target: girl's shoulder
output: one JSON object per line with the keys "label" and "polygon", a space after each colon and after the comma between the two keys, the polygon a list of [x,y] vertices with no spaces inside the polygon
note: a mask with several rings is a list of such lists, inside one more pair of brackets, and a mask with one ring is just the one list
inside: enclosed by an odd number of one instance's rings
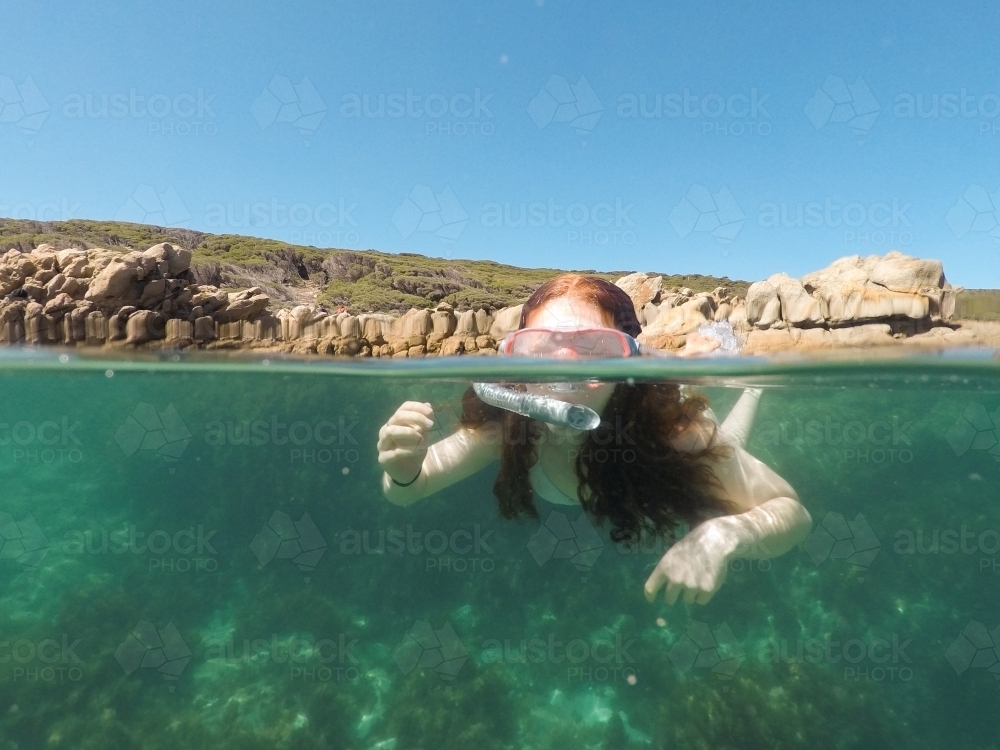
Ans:
{"label": "girl's shoulder", "polygon": [[670,443],[674,449],[686,453],[697,453],[712,447],[716,438],[718,429],[716,422],[712,419],[713,415],[709,409],[701,414],[694,417],[685,417],[680,420],[669,436]]}

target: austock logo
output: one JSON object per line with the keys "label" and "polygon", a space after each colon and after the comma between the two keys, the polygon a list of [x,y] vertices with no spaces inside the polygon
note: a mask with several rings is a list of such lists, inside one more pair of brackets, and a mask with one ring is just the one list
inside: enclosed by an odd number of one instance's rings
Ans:
{"label": "austock logo", "polygon": [[[50,111],[49,105],[30,76],[20,85],[8,76],[0,75],[0,123],[10,123],[15,125],[27,136],[33,138],[39,131]],[[34,143],[30,140],[29,145]]]}
{"label": "austock logo", "polygon": [[604,107],[593,90],[585,77],[581,76],[576,84],[570,84],[568,80],[561,76],[553,75],[531,101],[528,107],[528,114],[539,130],[543,129],[553,122],[569,124],[581,138],[581,142],[586,145],[584,138],[591,134],[604,111]]}
{"label": "austock logo", "polygon": [[417,184],[394,213],[391,221],[405,240],[416,232],[427,232],[432,233],[444,242],[452,243],[456,241],[468,222],[468,215],[449,186],[445,186],[442,192],[435,194],[431,188],[425,185]]}
{"label": "austock logo", "polygon": [[[859,512],[852,521],[847,521],[841,513],[828,512],[821,523],[806,539],[803,546],[814,563],[818,566],[828,559],[844,559],[862,573],[866,572],[882,546],[864,516]],[[862,582],[866,579],[860,574],[857,581]]]}
{"label": "austock logo", "polygon": [[[829,123],[845,123],[857,137],[867,135],[881,112],[881,108],[865,81],[860,77],[852,84],[847,84],[842,78],[832,75],[827,77],[823,84],[805,106],[804,112],[817,131]],[[859,141],[859,145],[863,145],[863,141]]]}
{"label": "austock logo", "polygon": [[159,411],[152,405],[140,402],[115,434],[115,439],[126,456],[130,456],[140,450],[152,451],[168,462],[176,462],[184,452],[192,436],[173,405],[169,404],[163,411]]}
{"label": "austock logo", "polygon": [[722,688],[724,692],[728,691],[730,682],[747,656],[726,622],[714,630],[708,624],[698,621],[692,621],[682,636],[673,646],[668,654],[669,659],[680,672],[685,673],[693,669],[710,669],[723,684]]}
{"label": "austock logo", "polygon": [[997,425],[1000,420],[1000,406],[990,414],[982,404],[970,403],[952,426],[947,431],[945,437],[957,457],[961,457],[970,450],[985,450],[995,461],[1000,462],[1000,442],[997,438]]}
{"label": "austock logo", "polygon": [[443,681],[451,681],[455,679],[468,658],[468,652],[450,623],[446,621],[442,628],[435,630],[430,623],[423,621],[416,621],[393,652],[392,658],[405,676],[417,668],[433,669]]}
{"label": "austock logo", "polygon": [[669,221],[682,240],[693,232],[703,232],[710,233],[721,243],[731,243],[742,227],[746,217],[728,188],[724,186],[716,193],[711,193],[709,189],[702,185],[693,185],[669,215]]}
{"label": "austock logo", "polygon": [[989,631],[984,624],[978,621],[970,621],[956,640],[951,644],[946,652],[946,658],[957,674],[961,675],[970,668],[985,669],[1000,683],[1000,625]]}
{"label": "austock logo", "polygon": [[[308,513],[304,513],[300,520],[296,522],[285,512],[276,511],[249,545],[263,568],[274,559],[290,559],[303,573],[310,573],[315,569],[327,548],[326,541],[313,522]],[[304,579],[306,583],[310,583],[310,576],[306,575]]]}
{"label": "austock logo", "polygon": [[[115,657],[127,676],[139,669],[153,669],[160,673],[166,681],[173,682],[177,680],[191,659],[192,653],[171,621],[160,631],[153,623],[141,620],[115,652]],[[173,691],[175,686],[171,685],[169,689]]]}
{"label": "austock logo", "polygon": [[174,188],[170,186],[162,193],[149,185],[141,184],[132,194],[117,212],[115,216],[115,221],[145,224],[166,227],[181,227],[192,219],[191,215]]}
{"label": "austock logo", "polygon": [[15,560],[25,572],[36,572],[51,547],[48,540],[30,512],[18,523],[11,514],[0,512],[0,559]]}
{"label": "austock logo", "polygon": [[528,550],[540,567],[551,559],[568,559],[582,575],[583,582],[604,548],[604,543],[583,511],[576,520],[571,523],[565,514],[555,511],[549,514],[545,521],[532,536],[527,545]]}
{"label": "austock logo", "polygon": [[266,129],[276,122],[292,124],[306,140],[304,142],[307,147],[311,143],[307,138],[315,134],[327,111],[327,107],[307,76],[298,84],[293,84],[287,77],[276,75],[251,105],[251,113],[262,130]]}
{"label": "austock logo", "polygon": [[958,240],[971,232],[987,234],[995,242],[1000,243],[1000,190],[991,195],[982,185],[971,184],[946,215],[946,221]]}

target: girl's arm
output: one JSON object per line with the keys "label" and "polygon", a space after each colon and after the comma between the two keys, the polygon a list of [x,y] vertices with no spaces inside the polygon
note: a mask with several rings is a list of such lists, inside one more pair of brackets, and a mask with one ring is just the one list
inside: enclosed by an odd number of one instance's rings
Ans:
{"label": "girl's arm", "polygon": [[[724,582],[729,562],[737,558],[761,559],[779,556],[804,541],[811,528],[812,520],[807,510],[802,506],[794,489],[778,474],[750,454],[742,447],[749,432],[760,393],[747,390],[716,434],[716,439],[729,445],[733,454],[713,461],[712,468],[721,485],[721,495],[733,505],[735,513],[703,521],[676,543],[661,560],[645,584],[646,598],[652,601],[661,587],[665,587],[665,601],[672,606],[681,595],[686,603],[708,603]],[[682,434],[673,442],[678,449],[696,450],[703,449],[711,432],[702,425],[694,425],[687,435]]]}
{"label": "girl's arm", "polygon": [[403,506],[410,505],[451,485],[477,472],[498,457],[498,447],[485,439],[482,431],[460,428],[450,436],[428,447],[426,443],[427,434],[433,426],[433,411],[430,404],[406,401],[380,430],[378,444],[379,462],[385,470],[382,479],[383,494],[392,503]]}

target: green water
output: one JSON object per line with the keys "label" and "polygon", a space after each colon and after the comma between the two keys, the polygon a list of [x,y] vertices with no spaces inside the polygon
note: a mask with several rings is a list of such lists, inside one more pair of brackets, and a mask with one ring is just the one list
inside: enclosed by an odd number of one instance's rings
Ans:
{"label": "green water", "polygon": [[[902,362],[760,363],[624,363],[598,368],[603,377],[668,377],[699,384],[721,417],[746,383],[767,388],[747,447],[791,482],[815,521],[809,544],[771,562],[734,562],[722,589],[708,606],[648,604],[641,587],[665,548],[655,543],[631,552],[581,533],[567,541],[573,561],[538,543],[564,520],[579,525],[579,511],[539,501],[539,521],[502,522],[491,494],[495,467],[407,510],[382,499],[374,448],[378,429],[404,399],[430,401],[438,407],[441,436],[451,428],[459,396],[473,378],[518,374],[508,363],[475,358],[393,366],[183,361],[115,362],[12,354],[0,360],[0,665],[0,748],[379,748],[536,748],[998,748],[995,714],[1000,697],[1000,515],[993,421],[1000,429],[1000,371],[989,361],[957,358]],[[546,378],[559,370],[541,364],[519,374]],[[585,367],[562,377],[597,373]]]}

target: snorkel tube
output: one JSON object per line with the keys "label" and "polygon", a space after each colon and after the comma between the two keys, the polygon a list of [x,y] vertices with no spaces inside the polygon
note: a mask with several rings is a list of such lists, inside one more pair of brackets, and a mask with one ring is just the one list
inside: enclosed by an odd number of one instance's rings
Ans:
{"label": "snorkel tube", "polygon": [[474,392],[484,402],[495,407],[553,425],[562,426],[582,431],[595,429],[600,423],[600,417],[594,410],[582,405],[569,403],[552,398],[513,390],[494,383],[473,383]]}

